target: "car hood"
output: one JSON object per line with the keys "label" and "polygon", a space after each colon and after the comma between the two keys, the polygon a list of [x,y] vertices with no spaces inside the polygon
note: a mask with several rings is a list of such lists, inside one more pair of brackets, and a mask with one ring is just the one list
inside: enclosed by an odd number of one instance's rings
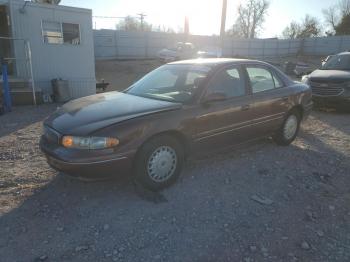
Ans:
{"label": "car hood", "polygon": [[177,55],[177,51],[168,49],[163,49],[158,52],[158,56],[168,56],[172,57],[173,56],[175,57]]}
{"label": "car hood", "polygon": [[309,75],[310,79],[313,80],[327,81],[328,80],[332,81],[333,80],[341,82],[344,81],[350,81],[350,71],[338,70],[323,70],[317,69],[319,70],[316,70]]}
{"label": "car hood", "polygon": [[180,108],[182,104],[140,97],[118,92],[110,92],[101,94],[89,96],[71,101],[65,104],[45,120],[44,124],[54,129],[62,134],[73,135],[86,135],[97,130],[119,122],[154,113],[170,110],[174,110]]}

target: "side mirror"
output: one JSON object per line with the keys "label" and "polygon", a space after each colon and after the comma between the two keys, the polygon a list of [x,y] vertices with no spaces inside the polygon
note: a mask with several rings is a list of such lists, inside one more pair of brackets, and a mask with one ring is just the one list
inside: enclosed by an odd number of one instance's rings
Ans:
{"label": "side mirror", "polygon": [[226,94],[219,92],[216,92],[212,93],[208,95],[203,99],[203,103],[207,104],[213,102],[223,101],[227,99],[227,98]]}

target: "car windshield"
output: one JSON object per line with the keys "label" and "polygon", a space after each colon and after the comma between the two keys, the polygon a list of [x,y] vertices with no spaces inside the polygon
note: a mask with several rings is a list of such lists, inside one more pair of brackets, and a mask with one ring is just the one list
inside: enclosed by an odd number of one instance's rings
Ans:
{"label": "car windshield", "polygon": [[327,60],[327,61],[322,67],[323,70],[350,70],[350,55],[336,55],[331,57]]}
{"label": "car windshield", "polygon": [[184,103],[190,100],[195,93],[201,80],[205,78],[210,70],[210,67],[199,65],[185,65],[175,64],[173,65],[164,65],[151,72],[138,81],[125,91],[126,93],[139,96],[161,100]]}

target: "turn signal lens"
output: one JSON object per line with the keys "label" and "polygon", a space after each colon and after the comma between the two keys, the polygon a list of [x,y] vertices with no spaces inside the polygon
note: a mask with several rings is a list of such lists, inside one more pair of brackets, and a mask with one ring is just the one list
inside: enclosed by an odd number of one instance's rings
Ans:
{"label": "turn signal lens", "polygon": [[62,145],[65,147],[69,148],[73,147],[74,141],[72,136],[64,136],[62,140]]}
{"label": "turn signal lens", "polygon": [[107,138],[106,141],[106,147],[114,147],[118,145],[119,144],[119,140],[115,138]]}

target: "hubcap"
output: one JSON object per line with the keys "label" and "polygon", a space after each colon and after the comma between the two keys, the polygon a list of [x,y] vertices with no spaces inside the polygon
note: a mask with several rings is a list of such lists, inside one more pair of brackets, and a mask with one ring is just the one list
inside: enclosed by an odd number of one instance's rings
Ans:
{"label": "hubcap", "polygon": [[157,182],[163,182],[167,180],[174,174],[177,164],[177,157],[176,153],[174,149],[168,146],[162,146],[158,148],[151,154],[151,155],[148,161],[147,169],[149,177],[154,181]]}
{"label": "hubcap", "polygon": [[290,139],[294,136],[297,130],[298,124],[298,120],[296,116],[294,115],[290,115],[286,121],[285,125],[284,126],[283,132],[285,139],[289,140]]}

